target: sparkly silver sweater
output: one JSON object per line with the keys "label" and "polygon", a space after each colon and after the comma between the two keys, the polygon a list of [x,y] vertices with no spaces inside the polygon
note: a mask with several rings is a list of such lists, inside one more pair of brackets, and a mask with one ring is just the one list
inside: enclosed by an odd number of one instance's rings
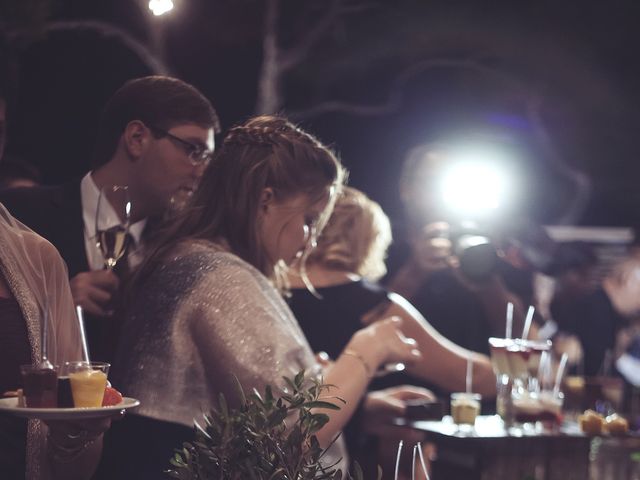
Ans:
{"label": "sparkly silver sweater", "polygon": [[[135,414],[190,426],[208,410],[213,400],[222,392],[231,406],[237,403],[234,374],[247,393],[256,387],[261,392],[268,383],[276,389],[284,388],[282,376],[293,376],[303,368],[311,375],[319,375],[320,369],[302,331],[285,301],[265,276],[252,266],[216,243],[190,240],[180,243],[140,289],[135,301],[127,314],[116,359],[114,385],[126,395],[141,400],[141,405]],[[347,457],[341,441],[331,457]]]}

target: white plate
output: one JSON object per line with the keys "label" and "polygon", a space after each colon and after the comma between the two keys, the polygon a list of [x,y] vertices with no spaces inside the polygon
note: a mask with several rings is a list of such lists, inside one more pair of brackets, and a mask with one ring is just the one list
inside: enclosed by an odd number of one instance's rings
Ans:
{"label": "white plate", "polygon": [[73,420],[91,418],[96,418],[109,416],[123,410],[134,408],[140,405],[140,401],[134,398],[124,397],[121,403],[112,406],[85,408],[34,408],[18,407],[18,400],[15,396],[14,398],[4,398],[0,399],[0,412],[22,417],[33,419],[50,420]]}

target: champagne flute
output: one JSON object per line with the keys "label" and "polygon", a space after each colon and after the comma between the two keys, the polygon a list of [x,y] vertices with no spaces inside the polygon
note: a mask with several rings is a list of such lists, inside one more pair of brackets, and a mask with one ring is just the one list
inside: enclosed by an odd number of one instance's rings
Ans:
{"label": "champagne flute", "polygon": [[115,185],[110,185],[102,188],[98,199],[95,221],[96,243],[104,259],[106,269],[112,270],[123,256],[128,245],[131,209],[132,207],[127,186]]}

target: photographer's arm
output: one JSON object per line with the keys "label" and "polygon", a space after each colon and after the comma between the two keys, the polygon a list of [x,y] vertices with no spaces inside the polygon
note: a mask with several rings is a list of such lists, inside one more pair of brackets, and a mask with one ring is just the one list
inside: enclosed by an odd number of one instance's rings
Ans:
{"label": "photographer's arm", "polygon": [[407,367],[410,373],[449,391],[465,391],[465,377],[468,357],[472,359],[474,366],[473,388],[475,392],[487,397],[495,397],[495,378],[489,358],[485,355],[467,350],[455,344],[438,333],[418,311],[404,298],[392,292],[389,297],[391,301],[381,309],[375,309],[366,314],[362,319],[363,323],[369,324],[387,316],[396,316],[402,318],[402,332],[407,336],[416,340],[420,351],[424,353],[422,360]]}

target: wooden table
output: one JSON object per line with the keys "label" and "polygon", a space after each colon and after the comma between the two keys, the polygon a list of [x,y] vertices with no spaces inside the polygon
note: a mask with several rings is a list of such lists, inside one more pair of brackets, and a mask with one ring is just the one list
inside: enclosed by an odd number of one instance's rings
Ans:
{"label": "wooden table", "polygon": [[408,423],[412,427],[426,432],[428,441],[435,443],[437,450],[437,458],[433,463],[433,480],[585,480],[589,478],[589,461],[590,439],[582,434],[576,426],[563,427],[557,432],[533,432],[516,435],[505,430],[498,416],[479,416],[476,421],[475,429],[471,432],[461,432],[448,416],[441,421],[415,421]]}

